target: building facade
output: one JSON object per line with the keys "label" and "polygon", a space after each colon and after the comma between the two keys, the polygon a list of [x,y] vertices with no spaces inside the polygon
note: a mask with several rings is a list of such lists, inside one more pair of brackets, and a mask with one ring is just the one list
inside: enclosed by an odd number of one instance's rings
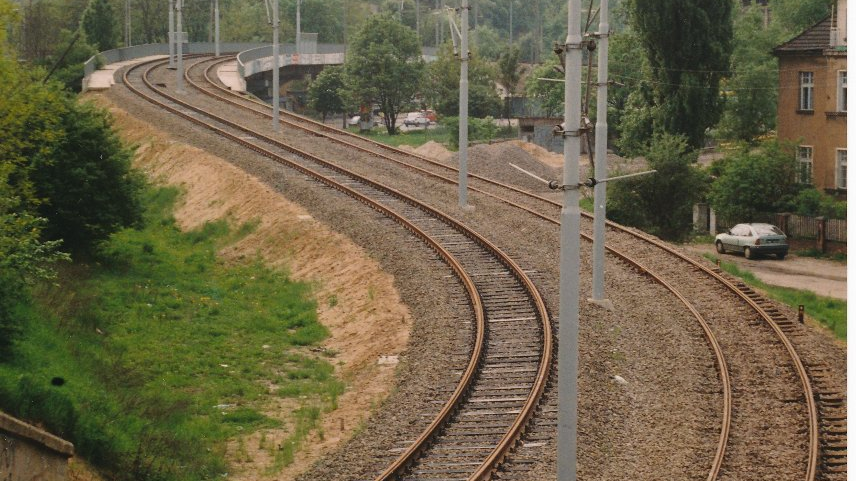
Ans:
{"label": "building facade", "polygon": [[796,143],[794,154],[799,162],[797,182],[810,184],[823,191],[840,196],[846,195],[847,183],[847,146],[846,142],[847,96],[846,0],[838,0],[832,15],[808,29],[793,39],[775,48],[774,53],[779,59],[778,139]]}

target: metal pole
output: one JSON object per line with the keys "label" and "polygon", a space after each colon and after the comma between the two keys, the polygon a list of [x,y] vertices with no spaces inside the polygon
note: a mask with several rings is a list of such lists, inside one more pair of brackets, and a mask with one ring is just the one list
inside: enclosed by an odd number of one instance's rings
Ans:
{"label": "metal pole", "polygon": [[557,471],[559,481],[575,481],[577,464],[577,437],[578,403],[577,394],[579,306],[580,240],[580,214],[578,185],[579,181],[580,128],[581,112],[581,53],[580,0],[568,0],[568,32],[564,48],[565,62],[564,140],[563,205],[561,215],[560,285],[560,312],[558,366],[559,399]]}
{"label": "metal pole", "polygon": [[301,0],[297,0],[296,21],[296,27],[295,46],[297,54],[303,53],[301,51],[301,18],[300,14]]}
{"label": "metal pole", "polygon": [[419,40],[419,45],[421,49],[422,43],[422,42],[420,30],[420,4],[419,0],[416,0],[416,29],[417,37]]}
{"label": "metal pole", "polygon": [[177,64],[176,75],[177,93],[184,93],[183,46],[182,8],[184,0],[176,0],[176,22]]}
{"label": "metal pole", "polygon": [[279,80],[279,15],[278,11],[279,5],[279,0],[272,0],[272,14],[273,38],[272,51],[273,63],[272,70],[273,76],[271,89],[272,87],[273,128],[275,132],[279,132],[280,124],[279,113],[280,109],[279,100],[280,87]]}
{"label": "metal pole", "polygon": [[468,39],[468,0],[462,0],[461,9],[461,47],[460,51],[461,67],[459,93],[459,204],[460,208],[467,208],[467,181],[468,171],[467,167],[468,145],[468,62],[469,58]]}
{"label": "metal pole", "polygon": [[174,69],[175,67],[175,9],[174,0],[169,0],[169,11],[168,15],[169,29],[169,68]]}
{"label": "metal pole", "polygon": [[[607,105],[608,41],[609,32],[608,15],[608,0],[601,0],[600,13],[600,21],[598,35],[598,79],[597,102],[597,118],[595,130],[595,179],[605,179],[607,175]],[[604,300],[605,253],[604,255],[606,207],[606,183],[599,183],[594,186],[594,216],[592,296],[595,301]]]}
{"label": "metal pole", "polygon": [[214,12],[215,40],[215,56],[220,56],[220,23],[219,4],[219,0],[214,0]]}

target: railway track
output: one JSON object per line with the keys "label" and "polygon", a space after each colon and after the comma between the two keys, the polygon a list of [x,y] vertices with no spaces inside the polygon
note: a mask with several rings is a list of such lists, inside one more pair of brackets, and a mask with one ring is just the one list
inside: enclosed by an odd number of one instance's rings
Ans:
{"label": "railway track", "polygon": [[[786,333],[794,334],[798,329],[791,321],[761,300],[718,272],[691,259],[659,241],[610,223],[611,232],[620,236],[634,237],[636,245],[641,238],[649,246],[653,244],[660,250],[691,264],[697,273],[703,274],[708,286],[715,284],[715,289],[728,288],[732,295],[751,307],[763,326],[769,329],[789,355],[791,368],[802,386],[806,410],[805,431],[808,435],[805,469],[805,480],[821,479],[840,471],[847,461],[842,428],[845,421],[843,395],[838,393],[831,382],[825,382],[824,366],[804,366]],[[456,183],[456,176],[445,177],[456,170],[442,164],[370,142],[286,113],[283,122],[316,136],[322,131],[337,133],[330,138],[352,149],[361,150],[371,155],[420,172],[442,182]],[[729,369],[725,362],[725,355],[718,351],[716,336],[702,313],[693,306],[693,302],[666,281],[682,278],[663,266],[657,266],[659,275],[641,263],[632,261],[628,256],[613,248],[611,252],[673,291],[697,317],[717,358],[718,374],[725,386],[720,441],[708,479],[717,479],[727,451],[731,411],[729,382]],[[533,195],[520,189],[470,174],[474,181],[473,190],[524,210],[546,221],[555,223],[555,214],[558,204],[544,197]],[[210,72],[219,61],[211,62],[204,71],[203,78],[207,79],[207,85],[192,79],[192,71],[208,61],[203,61],[188,68],[187,79],[197,88],[209,95],[245,108],[251,108],[261,115],[267,115],[260,106],[227,92],[210,78]],[[399,476],[409,465],[412,473],[427,475],[446,472],[452,462],[418,464],[410,457],[388,472],[389,476]],[[460,445],[464,429],[448,439],[452,445]],[[416,454],[429,451],[424,447],[406,450]],[[821,433],[818,421],[818,413],[823,414],[824,428]],[[477,439],[486,432],[469,431]],[[644,252],[632,252],[634,256],[644,258]],[[812,390],[813,378],[819,387]],[[485,474],[495,468],[495,463]],[[470,465],[477,464],[470,459]]]}
{"label": "railway track", "polygon": [[[395,190],[359,176],[271,138],[259,135],[228,120],[192,106],[161,91],[147,79],[148,72],[166,62],[156,61],[135,66],[124,73],[123,81],[130,90],[152,103],[323,183],[371,207],[399,223],[437,252],[458,278],[468,294],[474,318],[472,354],[459,383],[443,407],[415,442],[411,443],[378,479],[433,476],[448,479],[487,479],[514,445],[535,409],[547,381],[553,349],[550,321],[545,305],[534,285],[516,263],[488,241],[450,217]],[[143,67],[144,71],[138,78],[131,74]],[[149,96],[145,90],[158,93]]]}

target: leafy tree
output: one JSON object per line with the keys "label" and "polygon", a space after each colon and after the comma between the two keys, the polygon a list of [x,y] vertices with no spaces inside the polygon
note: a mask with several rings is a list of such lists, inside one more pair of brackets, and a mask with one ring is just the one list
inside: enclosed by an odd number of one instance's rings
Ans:
{"label": "leafy tree", "polygon": [[114,14],[112,7],[108,0],[93,0],[84,12],[81,26],[86,35],[87,40],[100,51],[106,51],[115,47],[118,32],[115,27],[116,26]]}
{"label": "leafy tree", "polygon": [[720,82],[728,69],[732,43],[731,1],[689,0],[632,0],[632,18],[634,28],[646,53],[647,59],[652,71],[654,83],[654,104],[661,108],[655,122],[655,130],[687,136],[688,146],[695,148],[703,146],[706,130],[717,123],[721,115],[722,105],[719,92]]}
{"label": "leafy tree", "polygon": [[[50,78],[59,82],[67,89],[74,92],[81,92],[84,73],[83,63],[98,53],[96,48],[88,43],[84,35],[74,40],[74,32],[63,30],[60,36],[60,41],[64,48],[55,55],[49,55],[44,62],[45,67],[52,69],[56,67]],[[65,53],[65,58],[59,57]]]}
{"label": "leafy tree", "polygon": [[735,37],[731,66],[733,73],[725,83],[726,100],[724,113],[719,126],[720,135],[725,138],[745,141],[749,142],[775,128],[777,109],[778,80],[777,61],[771,54],[772,49],[778,44],[778,28],[764,28],[762,12],[754,6],[736,16],[734,33]]}
{"label": "leafy tree", "polygon": [[322,119],[326,120],[327,114],[344,112],[346,109],[345,102],[341,93],[344,89],[345,85],[342,67],[334,66],[325,68],[310,85],[308,92],[310,107],[322,114]]}
{"label": "leafy tree", "polygon": [[[438,52],[438,59],[427,66],[427,80],[425,88],[425,95],[430,104],[435,107],[438,113],[449,116],[455,116],[459,113],[460,59],[453,53],[451,44],[445,43]],[[497,76],[497,72],[490,63],[486,62],[476,54],[472,54],[468,68],[468,83],[469,87],[468,106],[470,116],[480,118],[498,113],[501,108],[501,102],[494,85],[494,80]]]}
{"label": "leafy tree", "polygon": [[474,46],[477,53],[480,58],[493,61],[499,60],[500,56],[507,48],[507,39],[502,39],[498,31],[486,25],[479,25],[473,32],[473,37],[475,37],[475,42],[471,42],[471,46]]}
{"label": "leafy tree", "polygon": [[[635,34],[630,29],[609,37],[609,77],[617,82],[608,88],[607,110],[610,139],[621,139],[625,130],[632,131],[623,142],[642,146],[651,136],[650,127],[653,121],[650,110],[652,101],[649,83],[643,83],[638,80],[644,77],[647,70],[644,52]],[[632,149],[622,149],[622,154],[632,154]],[[641,133],[629,126],[641,127]],[[625,122],[625,114],[633,117]]]}
{"label": "leafy tree", "polygon": [[510,124],[510,113],[511,99],[516,92],[516,88],[522,74],[522,69],[520,65],[520,49],[516,47],[511,47],[504,51],[500,56],[498,61],[499,77],[499,82],[505,89],[507,93],[505,110],[506,116]]}
{"label": "leafy tree", "polygon": [[143,180],[129,168],[133,151],[125,147],[113,129],[108,113],[89,104],[78,104],[74,98],[64,98],[65,107],[60,120],[60,128],[63,134],[53,145],[53,155],[36,159],[31,163],[30,174],[38,198],[45,199],[38,207],[39,214],[49,220],[44,232],[48,239],[63,239],[66,247],[76,252],[89,253],[113,233],[123,228],[135,225],[141,220],[142,208],[139,197]]}
{"label": "leafy tree", "polygon": [[778,0],[771,5],[772,19],[773,23],[782,29],[784,33],[783,41],[799,33],[823,19],[830,13],[830,8],[834,0]]}
{"label": "leafy tree", "polygon": [[402,25],[389,15],[376,15],[369,18],[351,41],[345,65],[348,87],[353,97],[360,100],[364,105],[379,104],[384,116],[384,122],[389,135],[396,135],[396,121],[399,113],[413,98],[420,88],[425,68],[417,38],[414,31]]}
{"label": "leafy tree", "polygon": [[669,240],[680,240],[686,237],[692,229],[691,221],[693,204],[702,199],[706,188],[706,175],[694,165],[698,153],[689,149],[685,137],[668,134],[658,134],[652,140],[646,153],[646,158],[651,168],[658,171],[654,174],[608,184],[608,204],[607,211],[609,218],[617,222],[637,227]]}
{"label": "leafy tree", "polygon": [[713,173],[719,175],[712,184],[708,198],[709,203],[721,218],[734,221],[750,219],[760,213],[789,211],[800,188],[795,181],[797,165],[793,147],[771,141],[751,149],[747,146],[736,153],[725,158],[713,169]]}
{"label": "leafy tree", "polygon": [[564,107],[564,84],[560,82],[554,82],[538,80],[539,78],[564,79],[564,75],[555,68],[560,67],[560,63],[557,57],[551,56],[542,64],[534,68],[525,81],[527,97],[537,100],[540,104],[543,116],[547,117],[560,115],[563,111]]}

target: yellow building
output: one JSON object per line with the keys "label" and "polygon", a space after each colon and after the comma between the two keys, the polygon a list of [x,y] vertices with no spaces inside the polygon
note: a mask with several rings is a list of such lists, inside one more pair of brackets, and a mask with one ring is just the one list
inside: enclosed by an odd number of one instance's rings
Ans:
{"label": "yellow building", "polygon": [[845,195],[847,186],[846,172],[847,168],[846,130],[847,92],[846,0],[838,0],[832,15],[785,43],[775,48],[774,53],[779,60],[778,138],[798,143],[795,154],[800,163],[797,181],[813,185],[817,188],[832,194]]}

